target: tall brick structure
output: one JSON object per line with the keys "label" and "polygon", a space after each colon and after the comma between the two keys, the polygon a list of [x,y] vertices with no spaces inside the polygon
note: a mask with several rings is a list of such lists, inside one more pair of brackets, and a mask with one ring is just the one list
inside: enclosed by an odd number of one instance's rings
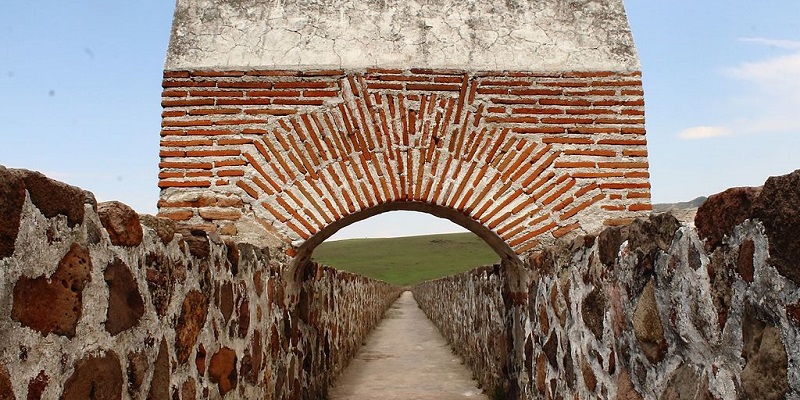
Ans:
{"label": "tall brick structure", "polygon": [[482,236],[507,260],[566,235],[597,231],[604,226],[620,224],[651,210],[640,68],[621,0],[590,0],[523,2],[455,1],[446,0],[361,2],[352,0],[263,2],[222,0],[178,1],[164,75],[159,208],[161,216],[259,244],[282,247],[290,254],[305,253],[344,225],[391,209],[418,210],[449,218]]}

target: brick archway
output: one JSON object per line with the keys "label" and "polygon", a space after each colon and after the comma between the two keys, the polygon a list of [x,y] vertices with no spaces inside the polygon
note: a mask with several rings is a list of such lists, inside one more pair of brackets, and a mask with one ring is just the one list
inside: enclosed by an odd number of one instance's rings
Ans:
{"label": "brick archway", "polygon": [[[518,256],[573,232],[591,232],[650,210],[642,93],[639,73],[600,71],[555,73],[505,72],[477,73],[459,70],[403,69],[369,69],[365,70],[167,71],[164,82],[161,179],[162,197],[160,213],[195,224],[206,223],[218,228],[253,219],[296,250],[341,221],[389,203],[454,211],[463,225],[481,226]],[[181,201],[178,197],[192,191],[217,193],[226,199],[204,204]]]}

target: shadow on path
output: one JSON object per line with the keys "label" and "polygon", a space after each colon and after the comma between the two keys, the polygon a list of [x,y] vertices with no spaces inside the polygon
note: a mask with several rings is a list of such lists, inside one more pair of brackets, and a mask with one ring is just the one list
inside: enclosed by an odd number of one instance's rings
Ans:
{"label": "shadow on path", "polygon": [[452,352],[450,347],[433,324],[418,306],[411,293],[406,291],[386,313],[383,319],[369,335],[365,344],[329,391],[329,399],[378,399],[382,400],[399,399],[440,399],[444,400],[459,399],[488,399],[477,386],[477,382],[471,378],[471,373],[460,357]]}

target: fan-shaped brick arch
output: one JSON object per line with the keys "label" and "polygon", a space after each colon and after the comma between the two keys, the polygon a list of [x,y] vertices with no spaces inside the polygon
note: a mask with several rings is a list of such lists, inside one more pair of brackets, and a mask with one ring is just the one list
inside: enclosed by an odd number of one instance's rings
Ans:
{"label": "fan-shaped brick arch", "polygon": [[592,232],[606,225],[620,223],[651,209],[641,80],[638,72],[589,71],[579,72],[475,72],[444,69],[250,70],[169,70],[164,76],[160,214],[187,223],[235,236],[257,224],[296,248],[334,223],[369,209],[395,203],[418,203],[454,210],[458,224],[473,221],[493,233],[519,255],[573,232]]}

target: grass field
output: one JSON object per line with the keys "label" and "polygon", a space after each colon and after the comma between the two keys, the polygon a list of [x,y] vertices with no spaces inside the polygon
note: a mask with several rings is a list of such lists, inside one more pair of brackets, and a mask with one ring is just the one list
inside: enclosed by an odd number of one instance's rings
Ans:
{"label": "grass field", "polygon": [[353,239],[322,243],[314,250],[313,259],[322,264],[400,285],[411,285],[426,280],[454,274],[474,268],[499,262],[499,257],[484,241],[470,232],[462,233],[392,238]]}

